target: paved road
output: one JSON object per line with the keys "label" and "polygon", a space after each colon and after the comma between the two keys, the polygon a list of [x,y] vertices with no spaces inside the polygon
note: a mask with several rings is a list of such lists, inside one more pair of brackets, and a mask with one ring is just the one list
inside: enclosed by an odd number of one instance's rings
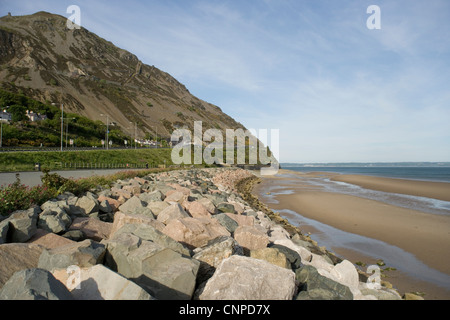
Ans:
{"label": "paved road", "polygon": [[[102,170],[94,169],[92,170],[87,170],[65,171],[53,171],[50,173],[56,173],[66,178],[83,178],[92,176],[97,175],[107,175],[116,173],[125,170],[129,171],[131,169],[108,169]],[[31,187],[43,184],[41,181],[42,172],[20,172],[20,177],[21,183]],[[14,183],[16,180],[16,173],[0,173],[0,185],[6,185]]]}

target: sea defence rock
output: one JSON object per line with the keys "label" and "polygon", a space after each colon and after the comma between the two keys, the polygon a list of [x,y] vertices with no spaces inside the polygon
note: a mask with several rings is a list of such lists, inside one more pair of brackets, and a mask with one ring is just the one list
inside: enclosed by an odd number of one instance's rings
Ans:
{"label": "sea defence rock", "polygon": [[56,269],[67,268],[73,265],[81,267],[89,267],[103,262],[103,260],[105,253],[105,247],[104,245],[91,240],[84,240],[83,242],[70,244],[52,249],[44,249],[39,259],[38,267],[44,269],[51,271]]}
{"label": "sea defence rock", "polygon": [[[385,288],[375,289],[360,281],[360,273],[352,263],[334,256],[270,210],[252,196],[248,184],[254,177],[249,171],[231,168],[181,170],[149,174],[143,178],[117,180],[111,188],[97,188],[78,197],[69,193],[62,194],[38,207],[16,212],[0,223],[0,288],[11,279],[16,292],[25,278],[13,279],[16,273],[24,270],[39,269],[31,278],[39,279],[36,296],[30,295],[25,298],[38,299],[45,293],[50,298],[73,298],[82,300],[221,299],[242,300],[303,299],[401,299],[395,290]],[[70,296],[61,296],[51,290],[53,280],[44,270],[51,272],[70,292]],[[76,278],[81,288],[74,290],[72,281],[68,281],[69,271],[79,271]],[[8,291],[4,297],[15,299],[23,295]]]}
{"label": "sea defence rock", "polygon": [[194,248],[201,247],[207,244],[209,241],[221,236],[231,236],[227,229],[220,224],[217,220],[209,218],[183,218],[181,219],[172,219],[163,230],[165,234],[179,242],[184,243]]}
{"label": "sea defence rock", "polygon": [[153,300],[154,298],[143,289],[133,282],[102,265],[99,264],[92,267],[79,269],[74,267],[73,272],[70,276],[66,269],[55,270],[52,274],[69,289],[72,295],[75,300]]}
{"label": "sea defence rock", "polygon": [[291,300],[295,292],[295,274],[290,270],[273,265],[267,261],[234,255],[221,263],[211,278],[207,283],[199,297],[202,300]]}
{"label": "sea defence rock", "polygon": [[33,269],[27,269],[16,272],[0,290],[0,300],[73,300],[73,297],[64,284],[57,280],[51,273],[46,270],[35,268]]}
{"label": "sea defence rock", "polygon": [[10,217],[3,221],[3,223],[8,223],[9,225],[6,238],[6,242],[17,243],[23,243],[27,241],[36,233],[37,229],[37,222],[39,218],[39,214],[42,210],[38,207],[34,207],[27,210],[23,210],[14,212]]}
{"label": "sea defence rock", "polygon": [[137,284],[142,287],[153,296],[158,299],[173,300],[182,300],[191,299],[196,283],[196,277],[200,263],[196,260],[188,258],[168,248],[165,248],[154,242],[143,240],[136,236],[130,233],[122,233],[115,236],[106,242],[107,250],[106,263],[109,268],[116,271],[125,277],[132,280]]}
{"label": "sea defence rock", "polygon": [[13,243],[11,244],[4,244],[0,245],[0,288],[7,282],[9,278],[13,276],[17,272],[26,269],[37,268],[40,256],[45,248],[39,245],[31,244]]}

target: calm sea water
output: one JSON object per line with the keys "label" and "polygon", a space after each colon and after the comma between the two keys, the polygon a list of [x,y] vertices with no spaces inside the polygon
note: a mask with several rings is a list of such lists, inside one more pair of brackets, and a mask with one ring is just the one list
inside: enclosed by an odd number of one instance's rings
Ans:
{"label": "calm sea water", "polygon": [[406,179],[433,181],[450,182],[450,167],[282,167],[285,169],[302,172],[311,172],[315,171],[332,172],[347,174],[355,174],[376,176]]}

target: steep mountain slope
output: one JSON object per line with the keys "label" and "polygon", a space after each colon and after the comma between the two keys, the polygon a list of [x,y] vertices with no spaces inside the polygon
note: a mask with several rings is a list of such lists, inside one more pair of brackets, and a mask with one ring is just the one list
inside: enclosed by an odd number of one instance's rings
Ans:
{"label": "steep mountain slope", "polygon": [[71,30],[66,27],[67,18],[44,12],[39,12],[28,16],[7,16],[0,18],[0,86],[9,91],[20,92],[36,100],[52,102],[58,105],[64,104],[66,110],[106,123],[107,119],[104,115],[109,114],[109,122],[115,122],[127,132],[134,132],[135,122],[140,135],[148,133],[169,138],[174,128],[183,127],[193,129],[194,121],[203,120],[203,129],[214,128],[222,129],[231,128],[244,128],[241,124],[222,112],[220,108],[197,98],[188,91],[185,86],[168,74],[153,66],[145,65],[133,54],[121,49],[83,28]]}

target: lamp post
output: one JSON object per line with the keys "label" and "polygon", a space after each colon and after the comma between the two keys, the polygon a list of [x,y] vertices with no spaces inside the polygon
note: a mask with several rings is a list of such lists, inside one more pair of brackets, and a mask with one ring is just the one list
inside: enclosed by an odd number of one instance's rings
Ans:
{"label": "lamp post", "polygon": [[157,126],[150,126],[150,127],[155,129],[156,137],[156,148],[158,148],[158,137]]}
{"label": "lamp post", "polygon": [[6,113],[6,109],[10,108],[9,107],[8,105],[4,110],[3,112],[2,110],[2,114],[0,122],[1,129],[0,127],[0,148],[4,147],[2,146],[3,132],[3,114]]}
{"label": "lamp post", "polygon": [[[106,150],[109,150],[109,115],[106,115],[107,119],[107,124],[106,139]],[[100,116],[105,116],[105,114],[100,114]]]}
{"label": "lamp post", "polygon": [[63,144],[64,136],[63,138],[64,132],[64,104],[61,105],[62,110],[61,119],[61,152],[63,152]]}
{"label": "lamp post", "polygon": [[67,120],[66,127],[66,150],[68,147],[68,134],[69,120],[74,120],[77,118],[67,118],[64,120]]}

